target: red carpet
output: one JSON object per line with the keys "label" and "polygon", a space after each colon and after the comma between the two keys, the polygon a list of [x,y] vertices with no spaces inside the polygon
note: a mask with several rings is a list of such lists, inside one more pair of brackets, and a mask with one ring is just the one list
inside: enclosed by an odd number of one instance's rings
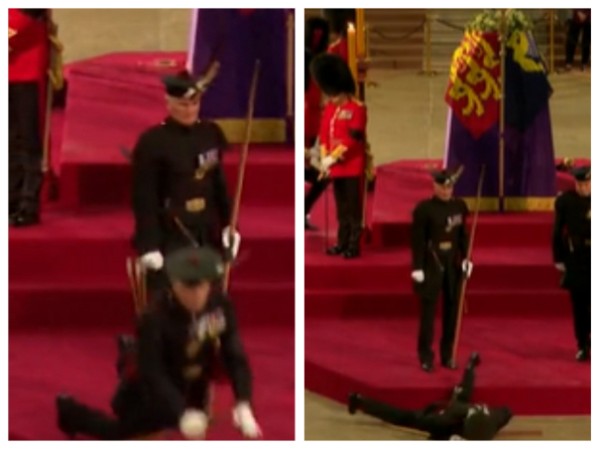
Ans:
{"label": "red carpet", "polygon": [[[69,392],[90,405],[110,412],[109,405],[116,379],[114,364],[116,350],[115,335],[124,329],[107,328],[100,330],[62,330],[14,332],[10,333],[9,430],[11,439],[59,440],[65,438],[56,427],[56,418],[54,406],[54,394],[63,391]],[[294,335],[292,328],[269,326],[242,330],[243,336],[255,377],[255,410],[256,416],[263,429],[265,440],[283,440],[292,439],[294,435],[294,381],[293,346]],[[232,394],[229,385],[220,384],[216,393],[215,424],[210,429],[207,438],[223,440],[242,439],[231,423]],[[176,433],[169,433],[170,438],[180,438]]]}
{"label": "red carpet", "polygon": [[[418,366],[416,349],[419,303],[412,291],[410,250],[408,246],[411,212],[416,202],[431,195],[431,181],[426,168],[433,162],[404,161],[378,167],[376,190],[369,200],[372,242],[365,247],[361,258],[349,261],[324,255],[325,225],[325,204],[329,207],[329,243],[334,244],[335,214],[332,193],[315,206],[311,219],[321,230],[306,234],[305,272],[306,332],[306,387],[310,390],[343,402],[349,391],[358,390],[403,406],[418,407],[429,401],[438,399],[460,378],[460,374],[441,370],[431,375],[423,373]],[[575,347],[568,293],[559,288],[559,275],[553,266],[550,246],[552,226],[552,213],[525,213],[521,214],[482,214],[478,225],[473,256],[475,267],[467,291],[468,314],[464,318],[459,362],[463,362],[473,350],[480,351],[483,361],[477,383],[477,398],[491,404],[506,403],[519,414],[589,414],[591,410],[590,365],[574,362]],[[558,185],[563,190],[572,182],[567,175],[558,174]],[[434,351],[437,350],[441,324],[437,323]]]}
{"label": "red carpet", "polygon": [[[107,409],[116,380],[114,362],[116,355],[115,334],[133,329],[133,305],[125,270],[125,258],[133,253],[130,244],[133,222],[129,209],[130,168],[119,147],[133,144],[125,136],[133,137],[146,126],[161,119],[164,111],[157,70],[148,64],[163,54],[127,54],[108,56],[81,62],[70,68],[67,108],[56,112],[53,118],[53,160],[60,175],[58,203],[45,205],[42,226],[25,229],[11,229],[9,233],[9,433],[11,439],[62,439],[55,426],[54,397],[58,392],[67,391],[98,407]],[[261,144],[250,146],[239,225],[242,236],[240,254],[231,274],[231,292],[254,373],[256,413],[267,439],[288,440],[294,438],[294,266],[293,148]],[[218,389],[216,425],[210,431],[209,439],[240,439],[231,425],[230,409],[232,400],[229,386],[223,385]],[[225,167],[232,192],[236,182],[239,146],[226,155]]]}

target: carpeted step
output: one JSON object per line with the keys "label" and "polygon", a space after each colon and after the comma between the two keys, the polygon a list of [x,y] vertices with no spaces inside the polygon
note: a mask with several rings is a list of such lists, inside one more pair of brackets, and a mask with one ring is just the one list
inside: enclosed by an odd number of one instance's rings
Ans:
{"label": "carpeted step", "polygon": [[[493,406],[508,405],[516,414],[550,415],[591,414],[591,364],[574,361],[576,347],[572,333],[572,324],[569,318],[493,318],[470,317],[464,320],[458,362],[464,364],[472,350],[480,351],[482,362],[477,372],[473,401],[483,402]],[[461,371],[451,371],[437,367],[434,373],[426,374],[420,369],[416,353],[417,321],[409,319],[306,319],[305,343],[306,361],[305,368],[307,389],[344,403],[349,392],[356,391],[405,408],[421,408],[430,402],[443,400],[449,396],[451,387],[460,380]],[[436,326],[436,339],[440,337],[439,322]],[[433,347],[437,353],[437,340]]]}
{"label": "carpeted step", "polygon": [[[63,392],[68,392],[92,406],[108,411],[111,397],[116,384],[116,375],[114,365],[116,354],[115,337],[122,329],[86,330],[67,330],[10,332],[9,367],[9,431],[11,439],[30,440],[60,440],[65,438],[56,426],[54,395]],[[294,334],[291,328],[277,327],[263,327],[248,329],[241,328],[242,337],[251,362],[255,383],[253,402],[257,419],[262,427],[265,440],[292,440],[294,436]],[[207,440],[237,440],[242,438],[233,427],[231,421],[232,393],[228,384],[218,383],[214,410],[215,420],[209,431]],[[180,439],[178,432],[168,439]]]}
{"label": "carpeted step", "polygon": [[[112,284],[128,285],[125,267],[125,259],[132,254],[130,240],[133,224],[130,213],[124,209],[74,215],[64,212],[49,212],[45,214],[43,226],[24,229],[11,229],[9,233],[9,282],[46,283],[50,282]],[[240,214],[240,228],[242,235],[242,243],[238,260],[232,272],[232,281],[254,281],[258,279],[265,282],[273,281],[294,282],[294,207],[254,207],[243,205]]]}
{"label": "carpeted step", "polygon": [[[9,330],[54,329],[58,328],[71,329],[100,328],[117,326],[130,328],[134,320],[134,305],[129,286],[118,283],[107,284],[85,283],[62,284],[58,283],[39,284],[23,283],[11,283],[9,287]],[[234,303],[239,321],[242,326],[266,326],[273,325],[288,326],[293,330],[294,322],[294,282],[238,282],[233,278],[230,290],[230,296]]]}
{"label": "carpeted step", "polygon": [[[411,317],[417,320],[419,313],[419,299],[413,292],[386,290],[366,287],[360,290],[351,291],[343,289],[337,290],[305,290],[305,317],[346,319],[359,318]],[[571,317],[571,302],[567,292],[559,289],[548,289],[540,291],[524,290],[509,290],[501,291],[468,289],[466,299],[467,312],[465,317],[550,317]],[[442,299],[440,299],[437,314],[441,313]]]}
{"label": "carpeted step", "polygon": [[[410,251],[406,249],[374,252],[365,251],[363,257],[353,260],[346,260],[336,257],[330,257],[312,248],[306,255],[305,282],[307,290],[337,290],[344,289],[351,291],[363,289],[368,286],[399,292],[409,292],[412,287],[410,275],[412,269]],[[508,248],[476,248],[473,254],[474,268],[472,277],[469,283],[469,289],[480,290],[529,290],[533,293],[541,289],[551,289],[559,286],[560,275],[553,265],[550,248]]]}

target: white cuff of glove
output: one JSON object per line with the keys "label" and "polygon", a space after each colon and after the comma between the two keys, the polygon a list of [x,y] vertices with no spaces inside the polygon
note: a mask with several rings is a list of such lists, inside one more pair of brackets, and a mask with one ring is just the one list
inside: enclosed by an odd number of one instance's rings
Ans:
{"label": "white cuff of glove", "polygon": [[462,263],[462,270],[465,275],[467,279],[470,278],[471,275],[473,270],[473,263],[470,261],[465,259]]}
{"label": "white cuff of glove", "polygon": [[143,266],[147,269],[158,271],[163,268],[164,260],[162,254],[158,251],[153,251],[145,254],[141,256],[140,261]]}
{"label": "white cuff of glove", "polygon": [[240,234],[235,230],[232,234],[230,231],[230,227],[228,226],[222,231],[222,241],[224,248],[230,249],[233,259],[238,255],[239,247],[241,242],[241,238]]}
{"label": "white cuff of glove", "polygon": [[208,416],[203,411],[195,409],[187,409],[180,419],[179,426],[181,434],[188,439],[202,439],[205,437],[208,426]]}
{"label": "white cuff of glove", "polygon": [[234,426],[239,429],[242,434],[245,438],[254,439],[262,437],[262,432],[253,414],[249,404],[246,402],[241,402],[236,405],[232,413]]}
{"label": "white cuff of glove", "polygon": [[327,172],[330,168],[336,161],[332,156],[326,156],[322,161],[322,169]]}
{"label": "white cuff of glove", "polygon": [[411,278],[417,283],[421,283],[423,282],[425,278],[424,271],[422,270],[416,270],[411,273]]}
{"label": "white cuff of glove", "polygon": [[555,263],[555,267],[558,271],[563,272],[566,270],[564,263],[563,263],[557,262],[559,263]]}

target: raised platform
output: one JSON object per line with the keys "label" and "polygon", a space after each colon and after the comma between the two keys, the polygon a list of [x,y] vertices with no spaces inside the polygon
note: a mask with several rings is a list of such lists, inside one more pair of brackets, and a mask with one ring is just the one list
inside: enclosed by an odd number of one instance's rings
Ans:
{"label": "raised platform", "polygon": [[[318,232],[307,232],[305,240],[306,382],[307,389],[343,402],[350,391],[360,391],[402,406],[419,407],[430,401],[440,400],[461,374],[438,370],[433,376],[424,373],[419,369],[416,348],[419,302],[412,289],[409,238],[412,211],[417,202],[432,195],[432,181],[428,173],[439,161],[402,161],[378,167],[376,189],[368,201],[372,243],[364,247],[361,259],[351,260],[326,256],[324,252],[326,236],[330,245],[335,244],[335,210],[332,192],[326,192],[311,214],[311,221],[319,227]],[[518,414],[590,414],[591,392],[590,364],[578,364],[574,359],[576,348],[572,329],[570,300],[567,292],[559,288],[560,274],[554,269],[551,252],[552,212],[540,213],[480,214],[472,258],[475,266],[466,297],[469,313],[465,315],[459,351],[460,360],[464,361],[472,350],[480,351],[484,360],[478,382],[477,398],[492,405],[506,403]],[[562,190],[570,187],[573,179],[566,174],[557,174],[557,183]],[[436,340],[441,335],[437,322]],[[327,220],[331,229],[326,232]]]}
{"label": "raised platform", "polygon": [[[432,169],[441,167],[441,160],[404,160],[377,167],[377,193],[374,197],[370,221],[373,231],[373,240],[376,245],[384,247],[408,245],[412,210],[417,202],[431,195],[432,181],[429,173]],[[511,213],[481,213],[475,246],[486,245],[499,247],[511,245],[547,245],[552,225],[552,211],[547,212]],[[573,184],[573,178],[567,173],[557,172],[557,188],[559,192],[571,188]],[[577,165],[588,164],[589,160],[582,159],[575,161]]]}

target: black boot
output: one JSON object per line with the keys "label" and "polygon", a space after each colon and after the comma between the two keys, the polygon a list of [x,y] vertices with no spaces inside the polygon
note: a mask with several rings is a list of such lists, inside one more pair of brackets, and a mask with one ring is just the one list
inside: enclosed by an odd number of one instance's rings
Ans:
{"label": "black boot", "polygon": [[442,362],[442,366],[450,370],[456,370],[458,367],[454,360],[450,358],[450,359],[445,360]]}
{"label": "black boot", "polygon": [[355,393],[350,393],[348,397],[348,410],[349,414],[355,414],[356,412],[359,408],[361,401],[361,397],[359,394]]}
{"label": "black boot", "polygon": [[12,215],[9,220],[11,226],[16,227],[24,227],[39,224],[40,220],[38,212],[29,211],[21,210]]}
{"label": "black boot", "polygon": [[425,362],[421,362],[421,369],[425,372],[430,373],[433,371],[434,367],[432,362],[430,361],[423,361]]}
{"label": "black boot", "polygon": [[64,394],[56,396],[55,402],[57,410],[57,425],[60,430],[71,439],[73,439],[77,432],[77,413],[74,400],[71,396]]}
{"label": "black boot", "polygon": [[336,246],[331,247],[326,250],[326,254],[332,256],[337,256],[341,255],[345,252],[345,248],[339,245],[334,245]]}
{"label": "black boot", "polygon": [[587,348],[580,348],[577,353],[575,357],[577,361],[582,362],[588,361],[590,358],[590,350]]}
{"label": "black boot", "polygon": [[360,253],[358,249],[356,248],[346,250],[343,254],[343,257],[346,259],[352,259],[356,258],[360,256]]}

